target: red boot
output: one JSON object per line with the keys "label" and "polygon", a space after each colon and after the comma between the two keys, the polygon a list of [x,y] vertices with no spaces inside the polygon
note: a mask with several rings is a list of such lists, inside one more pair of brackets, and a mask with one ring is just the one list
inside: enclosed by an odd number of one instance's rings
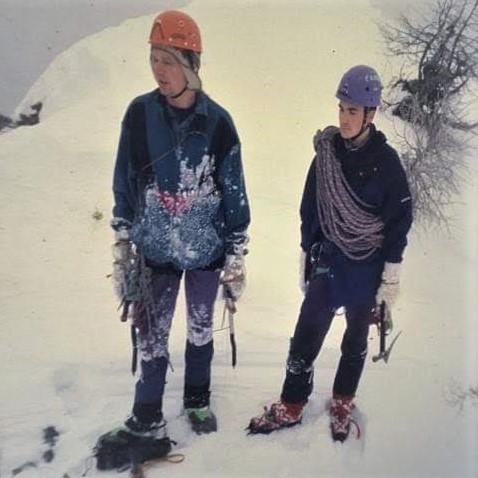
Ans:
{"label": "red boot", "polygon": [[353,396],[334,396],[331,401],[329,410],[330,416],[330,427],[333,440],[343,442],[346,440],[349,434],[352,421],[351,412],[355,406],[353,403]]}
{"label": "red boot", "polygon": [[280,402],[273,403],[270,408],[264,407],[264,413],[251,419],[248,429],[250,434],[266,434],[279,429],[293,426],[301,422],[305,402],[297,403],[290,403],[279,401]]}

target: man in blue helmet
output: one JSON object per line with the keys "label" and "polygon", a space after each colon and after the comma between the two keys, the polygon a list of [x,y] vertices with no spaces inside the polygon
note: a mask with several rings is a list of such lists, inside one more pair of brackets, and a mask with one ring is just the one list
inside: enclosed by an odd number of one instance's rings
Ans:
{"label": "man in blue helmet", "polygon": [[301,222],[301,287],[305,295],[290,346],[281,398],[261,415],[252,419],[249,426],[250,433],[266,433],[300,423],[305,405],[313,389],[313,363],[319,353],[336,311],[340,306],[345,308],[346,327],[341,346],[341,356],[335,378],[329,411],[331,432],[334,440],[344,441],[349,433],[354,399],[365,362],[370,321],[377,306],[383,304],[388,314],[388,327],[391,327],[390,311],[398,295],[401,261],[412,219],[411,197],[405,173],[396,152],[387,142],[384,134],[376,130],[373,120],[380,102],[382,86],[378,74],[370,66],[358,65],[347,71],[341,79],[335,96],[339,99],[339,128],[331,126],[317,132],[314,138],[315,156],[308,172],[300,208]]}

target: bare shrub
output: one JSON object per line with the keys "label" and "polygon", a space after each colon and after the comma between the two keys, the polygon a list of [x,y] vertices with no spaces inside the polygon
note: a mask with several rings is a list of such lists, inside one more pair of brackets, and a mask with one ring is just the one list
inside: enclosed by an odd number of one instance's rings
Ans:
{"label": "bare shrub", "polygon": [[398,147],[407,172],[414,201],[415,215],[419,223],[426,227],[436,224],[448,227],[450,220],[448,209],[459,191],[461,182],[466,171],[466,160],[470,150],[469,139],[476,134],[478,123],[469,120],[466,101],[472,97],[478,74],[478,0],[440,0],[415,20],[402,16],[396,25],[388,24],[380,26],[389,55],[403,59],[400,72],[391,82],[386,107],[397,120],[395,124],[399,141]]}

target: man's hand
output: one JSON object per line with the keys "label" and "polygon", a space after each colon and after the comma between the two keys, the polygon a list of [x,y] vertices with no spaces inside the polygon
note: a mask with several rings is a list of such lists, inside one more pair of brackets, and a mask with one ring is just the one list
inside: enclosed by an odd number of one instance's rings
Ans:
{"label": "man's hand", "polygon": [[225,287],[227,298],[237,301],[241,296],[244,291],[246,284],[246,273],[244,261],[244,257],[241,253],[236,255],[226,255],[225,264],[221,278],[221,282]]}

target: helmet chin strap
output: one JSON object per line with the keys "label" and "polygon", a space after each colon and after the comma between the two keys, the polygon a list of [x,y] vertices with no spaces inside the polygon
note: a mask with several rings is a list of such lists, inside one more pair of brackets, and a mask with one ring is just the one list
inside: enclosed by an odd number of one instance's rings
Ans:
{"label": "helmet chin strap", "polygon": [[358,133],[352,137],[351,138],[347,138],[347,141],[353,142],[354,141],[363,133],[368,129],[369,125],[369,124],[366,123],[366,119],[369,109],[366,107],[364,107],[364,114],[362,124],[360,129]]}
{"label": "helmet chin strap", "polygon": [[180,97],[180,96],[184,94],[184,92],[188,89],[188,85],[186,84],[182,90],[178,93],[177,94],[168,96],[168,98],[172,99],[176,99]]}
{"label": "helmet chin strap", "polygon": [[369,125],[367,124],[368,125],[363,124],[360,130],[357,134],[350,138],[347,138],[347,140],[351,142],[355,141],[358,137],[368,129]]}

